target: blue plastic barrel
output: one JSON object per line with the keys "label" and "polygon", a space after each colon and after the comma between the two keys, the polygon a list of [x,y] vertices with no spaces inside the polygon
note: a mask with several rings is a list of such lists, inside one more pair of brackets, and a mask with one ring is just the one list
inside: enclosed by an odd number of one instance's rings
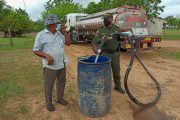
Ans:
{"label": "blue plastic barrel", "polygon": [[85,115],[91,117],[99,117],[103,116],[109,112],[111,104],[111,85],[112,87],[111,78],[111,59],[105,56],[99,56],[97,63],[94,63],[95,59],[96,56],[89,56],[91,57],[85,56],[87,57],[82,57],[78,58],[78,89],[79,101],[80,111]]}

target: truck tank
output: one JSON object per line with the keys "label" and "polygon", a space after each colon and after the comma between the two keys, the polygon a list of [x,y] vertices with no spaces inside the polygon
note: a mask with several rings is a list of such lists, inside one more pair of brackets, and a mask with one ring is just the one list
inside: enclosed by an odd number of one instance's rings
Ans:
{"label": "truck tank", "polygon": [[[153,47],[153,42],[157,42],[161,41],[161,38],[157,37],[155,37],[151,34],[148,33],[148,21],[145,10],[144,9],[132,6],[121,6],[123,7],[116,8],[109,10],[104,11],[92,14],[87,15],[83,17],[76,17],[76,21],[73,26],[70,27],[69,33],[71,37],[72,41],[72,43],[85,42],[92,42],[96,34],[96,32],[102,25],[103,27],[103,16],[105,13],[109,13],[113,14],[113,21],[116,26],[118,26],[121,31],[125,32],[129,32],[129,31],[135,36],[136,42],[136,48],[145,49],[152,49]],[[130,44],[128,44],[127,40],[123,40],[125,41],[120,41],[121,47],[123,49],[129,49],[131,48]]]}
{"label": "truck tank", "polygon": [[87,15],[86,17],[82,17],[77,20],[77,24],[76,22],[75,27],[76,27],[81,30],[87,30],[94,31],[96,30],[103,25],[103,18],[102,18],[105,13],[111,13],[113,14],[114,24],[124,31],[127,31],[133,28],[142,28],[147,27],[147,19],[146,14],[143,9],[137,8],[133,8],[119,7],[121,8],[117,8],[101,12],[95,13],[96,14]]}

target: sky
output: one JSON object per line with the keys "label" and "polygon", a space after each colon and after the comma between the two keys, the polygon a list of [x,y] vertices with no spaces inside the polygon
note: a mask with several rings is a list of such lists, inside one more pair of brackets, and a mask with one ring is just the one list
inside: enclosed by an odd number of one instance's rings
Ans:
{"label": "sky", "polygon": [[[26,10],[26,11],[29,15],[31,19],[35,21],[39,19],[37,18],[40,18],[40,16],[43,10],[44,10],[44,6],[48,0],[5,0],[7,5],[9,5],[14,8],[21,8]],[[180,0],[160,0],[163,2],[159,5],[163,5],[165,6],[164,11],[160,16],[163,18],[168,16],[173,15],[174,17],[179,16],[180,16]],[[75,0],[73,1],[81,4],[85,7],[89,4],[87,3],[94,2],[98,2],[101,0]],[[25,6],[24,4],[25,2]]]}

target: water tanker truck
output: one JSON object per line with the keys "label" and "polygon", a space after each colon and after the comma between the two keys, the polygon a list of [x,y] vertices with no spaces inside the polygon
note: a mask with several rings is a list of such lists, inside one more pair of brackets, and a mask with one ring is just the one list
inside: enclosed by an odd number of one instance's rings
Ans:
{"label": "water tanker truck", "polygon": [[[118,26],[121,31],[127,33],[134,36],[134,40],[135,47],[139,50],[145,50],[157,48],[153,46],[154,41],[155,42],[160,42],[161,38],[156,35],[152,34],[151,31],[156,32],[154,33],[160,34],[162,30],[162,23],[157,23],[155,24],[148,21],[145,10],[141,8],[130,6],[124,6],[120,7],[104,11],[92,14],[76,13],[71,13],[66,15],[65,17],[67,30],[69,33],[71,39],[71,43],[83,43],[92,42],[96,34],[97,29],[103,26],[103,16],[105,13],[109,13],[113,14],[113,21],[116,26]],[[124,38],[120,40],[120,48],[123,49],[131,49],[131,46],[128,41],[127,38]],[[156,29],[152,30],[153,29],[153,25],[156,26]],[[157,28],[157,24],[159,25],[158,30]]]}

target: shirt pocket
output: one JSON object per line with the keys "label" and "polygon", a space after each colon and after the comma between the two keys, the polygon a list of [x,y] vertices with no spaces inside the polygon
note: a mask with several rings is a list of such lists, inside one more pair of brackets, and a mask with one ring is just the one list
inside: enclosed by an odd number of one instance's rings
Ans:
{"label": "shirt pocket", "polygon": [[44,44],[45,45],[49,47],[56,47],[57,45],[56,41],[50,40],[46,40]]}
{"label": "shirt pocket", "polygon": [[58,43],[60,46],[60,47],[64,48],[64,42],[63,37],[58,36],[56,39]]}

